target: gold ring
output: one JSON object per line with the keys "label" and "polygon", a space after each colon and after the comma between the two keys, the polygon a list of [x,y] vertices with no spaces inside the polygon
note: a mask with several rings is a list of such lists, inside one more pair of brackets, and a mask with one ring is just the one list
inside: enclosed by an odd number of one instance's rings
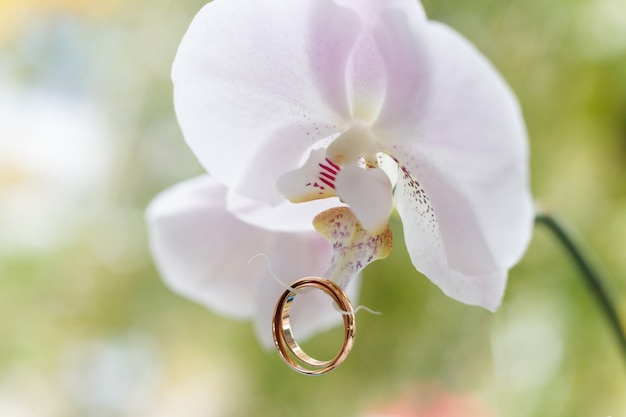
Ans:
{"label": "gold ring", "polygon": [[[286,290],[278,300],[273,314],[272,326],[274,342],[279,355],[286,364],[299,373],[310,375],[320,375],[332,371],[345,360],[353,345],[356,329],[353,309],[348,297],[342,289],[332,281],[317,277],[306,277],[295,282],[290,286],[293,290]],[[306,287],[311,287],[320,289],[329,295],[338,306],[342,314],[344,326],[344,342],[340,351],[333,359],[326,361],[321,361],[311,357],[303,351],[296,341],[291,330],[290,317],[291,306],[297,294],[297,290]]]}

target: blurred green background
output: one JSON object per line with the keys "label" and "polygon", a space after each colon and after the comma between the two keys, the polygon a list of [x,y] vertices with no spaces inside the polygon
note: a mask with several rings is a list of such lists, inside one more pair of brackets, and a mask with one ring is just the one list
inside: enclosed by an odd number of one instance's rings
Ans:
{"label": "blurred green background", "polygon": [[[225,319],[168,291],[157,275],[147,252],[143,210],[155,193],[202,170],[182,140],[173,112],[169,72],[178,42],[204,0],[55,0],[0,0],[0,417],[112,416],[189,417],[234,416],[361,416],[406,395],[418,396],[433,391],[449,397],[471,395],[495,416],[512,417],[626,417],[626,365],[602,313],[570,262],[547,232],[538,228],[524,260],[512,271],[503,306],[496,314],[453,302],[410,266],[397,220],[392,223],[397,242],[390,257],[367,268],[360,303],[384,313],[381,317],[358,313],[359,333],[350,358],[334,373],[313,379],[291,372],[273,352],[260,349],[250,323]],[[626,321],[626,6],[624,0],[428,0],[423,3],[430,18],[448,23],[476,44],[505,76],[521,99],[531,140],[533,190],[539,206],[561,215],[595,254],[606,272],[611,296]],[[318,336],[306,346],[315,350],[337,342],[337,331]]]}

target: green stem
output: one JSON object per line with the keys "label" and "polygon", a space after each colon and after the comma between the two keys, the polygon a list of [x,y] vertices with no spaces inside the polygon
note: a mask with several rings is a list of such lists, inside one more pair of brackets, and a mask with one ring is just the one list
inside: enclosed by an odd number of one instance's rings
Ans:
{"label": "green stem", "polygon": [[626,359],[626,336],[618,314],[610,299],[606,290],[602,285],[602,281],[599,276],[598,272],[594,269],[590,263],[565,229],[555,218],[548,214],[542,213],[538,213],[535,219],[536,223],[545,225],[557,238],[560,241],[574,261],[592,291],[600,306],[606,315],[615,334],[625,359]]}

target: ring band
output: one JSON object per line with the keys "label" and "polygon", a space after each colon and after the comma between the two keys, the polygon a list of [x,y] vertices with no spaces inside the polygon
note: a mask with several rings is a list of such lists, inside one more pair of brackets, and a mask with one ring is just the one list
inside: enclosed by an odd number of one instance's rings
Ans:
{"label": "ring band", "polygon": [[320,375],[332,371],[344,361],[352,347],[355,335],[355,322],[353,308],[345,292],[336,284],[329,280],[317,277],[307,277],[294,282],[290,287],[296,291],[302,288],[311,287],[320,289],[329,295],[334,301],[342,312],[344,327],[344,342],[340,351],[333,359],[326,361],[321,361],[313,358],[306,354],[298,344],[293,335],[290,322],[290,310],[297,293],[291,290],[286,290],[278,300],[274,312],[272,323],[273,337],[276,348],[280,356],[285,363],[297,372],[308,375]]}

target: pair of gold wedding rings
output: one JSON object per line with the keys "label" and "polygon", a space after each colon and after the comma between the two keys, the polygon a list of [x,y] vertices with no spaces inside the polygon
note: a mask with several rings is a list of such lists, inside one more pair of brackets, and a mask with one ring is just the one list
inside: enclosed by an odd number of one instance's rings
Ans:
{"label": "pair of gold wedding rings", "polygon": [[[345,360],[353,345],[355,334],[355,322],[354,311],[349,299],[345,293],[337,284],[324,278],[316,277],[307,277],[294,282],[288,290],[284,291],[278,300],[275,308],[272,323],[273,337],[276,348],[283,361],[294,370],[302,374],[311,375],[320,375],[332,371]],[[321,290],[330,296],[342,313],[344,328],[344,340],[341,350],[333,359],[324,361],[313,358],[303,351],[295,339],[291,328],[290,315],[292,304],[299,290],[306,288],[315,288]]]}

